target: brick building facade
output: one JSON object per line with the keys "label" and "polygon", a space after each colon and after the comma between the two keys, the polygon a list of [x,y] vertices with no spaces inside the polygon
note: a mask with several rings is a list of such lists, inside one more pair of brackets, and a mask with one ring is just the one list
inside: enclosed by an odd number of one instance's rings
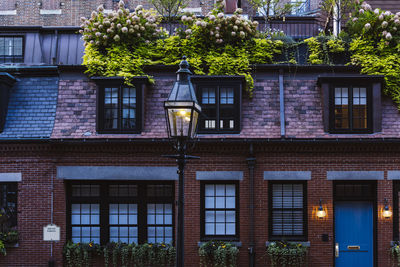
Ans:
{"label": "brick building facade", "polygon": [[[271,233],[271,197],[273,185],[300,183],[306,190],[303,208],[306,216],[303,220],[305,233],[298,240],[309,246],[309,260],[312,266],[334,266],[335,222],[335,205],[340,199],[335,193],[341,185],[351,186],[370,185],[373,193],[374,225],[374,253],[375,266],[389,266],[390,260],[388,249],[394,237],[393,218],[383,218],[381,214],[386,202],[393,209],[393,186],[397,183],[399,150],[397,125],[400,119],[396,108],[390,99],[383,98],[381,102],[382,116],[380,132],[369,134],[330,134],[324,131],[323,115],[324,111],[322,85],[318,86],[317,79],[331,72],[331,68],[315,70],[309,75],[309,66],[295,71],[283,66],[283,82],[285,98],[285,135],[281,137],[279,89],[279,67],[264,66],[255,73],[255,90],[253,98],[243,95],[242,99],[241,130],[239,134],[201,134],[192,155],[200,156],[200,160],[189,161],[186,172],[185,243],[186,266],[199,266],[198,243],[208,239],[203,236],[204,231],[202,186],[209,184],[237,184],[237,232],[233,240],[240,245],[239,266],[247,266],[249,262],[248,248],[253,237],[256,266],[268,266],[265,254],[266,243],[277,239]],[[58,267],[62,265],[62,247],[71,234],[71,185],[105,183],[135,185],[139,183],[173,183],[176,178],[174,161],[160,156],[172,152],[167,139],[163,103],[172,87],[176,75],[167,67],[152,71],[157,81],[154,86],[146,86],[144,97],[143,127],[141,134],[99,134],[96,130],[96,92],[99,87],[79,71],[63,68],[43,71],[38,68],[35,73],[27,68],[8,72],[18,80],[12,89],[4,131],[0,135],[2,141],[0,178],[4,181],[17,172],[21,177],[18,183],[18,229],[20,233],[19,247],[8,249],[8,255],[2,258],[1,266],[43,266],[49,259],[50,243],[42,240],[42,227],[51,222],[51,188],[54,183],[53,222],[61,227],[61,241],[54,243],[54,256]],[[336,76],[357,75],[354,70],[340,67],[334,69]],[[320,199],[328,215],[322,219],[316,217]],[[254,202],[254,217],[250,218],[251,198]],[[254,157],[254,176],[250,178],[253,161]],[[121,167],[131,168],[127,174]],[[254,230],[249,226],[254,220]]]}
{"label": "brick building facade", "polygon": [[[244,77],[192,77],[199,100],[207,112],[213,109],[219,115],[213,120],[201,119],[202,127],[192,154],[201,158],[188,162],[185,175],[185,266],[199,266],[198,246],[207,240],[218,239],[234,242],[240,249],[238,266],[249,266],[252,258],[257,266],[270,266],[265,252],[267,244],[279,240],[290,240],[309,247],[309,266],[322,267],[341,266],[335,251],[336,244],[346,229],[341,228],[340,211],[350,210],[355,214],[365,207],[370,217],[361,222],[355,222],[356,227],[371,224],[362,234],[371,238],[367,256],[369,266],[387,267],[392,264],[389,249],[392,240],[399,240],[400,144],[400,116],[397,108],[390,98],[381,96],[382,77],[360,75],[357,68],[345,66],[319,66],[257,65],[253,74],[255,86],[252,98],[242,91]],[[177,66],[159,66],[146,69],[156,79],[153,86],[142,77],[135,79],[134,95],[129,91],[128,101],[135,101],[135,130],[130,132],[110,130],[109,124],[120,130],[125,123],[131,124],[131,110],[126,118],[121,100],[117,100],[109,90],[123,96],[125,89],[118,79],[91,79],[84,74],[82,64],[83,46],[75,27],[39,27],[44,25],[61,26],[76,26],[80,16],[87,16],[100,4],[111,10],[117,3],[110,1],[9,1],[0,5],[1,38],[22,37],[23,53],[16,55],[16,64],[2,64],[0,74],[0,168],[1,204],[11,202],[9,208],[18,211],[14,225],[20,234],[18,246],[7,248],[7,256],[0,259],[0,266],[47,266],[52,250],[57,267],[65,264],[61,250],[68,239],[77,242],[97,241],[103,244],[116,239],[132,242],[173,242],[176,236],[177,198],[178,191],[175,161],[160,156],[173,153],[168,139],[163,105],[176,79]],[[340,132],[339,126],[346,122],[338,118],[334,103],[350,100],[354,106],[350,132]],[[61,228],[61,241],[52,243],[42,240],[43,226],[52,222]],[[118,115],[115,120],[104,120],[107,101],[115,101]],[[294,28],[287,27],[296,37],[307,37],[317,32],[315,27],[296,35]],[[236,113],[224,117],[222,103]],[[133,216],[137,222],[119,223],[124,216]],[[386,205],[393,214],[389,219],[382,216]],[[319,219],[316,214],[321,205],[327,215]],[[188,7],[196,8],[201,5],[194,0]],[[151,221],[152,216],[162,218],[162,223]],[[127,1],[129,8],[140,2]],[[203,2],[202,11],[212,6]],[[121,212],[125,204],[130,205],[125,213]],[[308,23],[316,18],[309,17],[304,19]],[[297,23],[296,17],[286,23]],[[350,247],[364,244],[352,243]]]}

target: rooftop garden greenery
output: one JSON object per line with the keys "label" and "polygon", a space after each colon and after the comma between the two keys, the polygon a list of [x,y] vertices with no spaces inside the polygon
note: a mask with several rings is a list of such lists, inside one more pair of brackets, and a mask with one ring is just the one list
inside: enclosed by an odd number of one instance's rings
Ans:
{"label": "rooftop garden greenery", "polygon": [[[91,18],[82,18],[82,33],[85,44],[84,64],[87,68],[87,73],[92,76],[124,76],[128,85],[134,76],[147,76],[144,70],[145,65],[178,65],[182,57],[186,55],[194,73],[200,75],[244,75],[246,79],[246,90],[251,98],[254,85],[252,74],[258,64],[295,64],[304,63],[309,65],[320,64],[330,65],[341,64],[358,66],[363,74],[385,76],[384,94],[391,97],[400,109],[400,12],[396,14],[378,9],[373,10],[369,4],[362,0],[354,0],[354,10],[344,30],[338,37],[322,33],[318,36],[297,42],[282,33],[269,29],[265,32],[258,31],[258,23],[241,16],[242,10],[238,8],[233,15],[228,16],[223,13],[223,0],[217,0],[215,8],[204,17],[197,17],[193,14],[185,13],[179,18],[183,26],[171,33],[160,27],[161,17],[155,10],[145,10],[140,5],[132,12],[124,8],[124,2],[119,2],[119,9],[106,15],[102,6],[92,13]],[[298,54],[300,46],[306,46],[306,62],[300,62]]]}

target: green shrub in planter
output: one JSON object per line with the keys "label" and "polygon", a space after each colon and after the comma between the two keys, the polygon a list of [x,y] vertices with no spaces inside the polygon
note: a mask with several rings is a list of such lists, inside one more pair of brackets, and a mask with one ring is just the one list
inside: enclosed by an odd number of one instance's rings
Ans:
{"label": "green shrub in planter", "polygon": [[129,266],[142,267],[167,267],[174,266],[175,262],[176,250],[172,245],[162,243],[152,244],[144,243],[146,244],[135,244],[117,243],[113,242],[108,244],[103,248],[103,252],[105,267],[113,266],[114,267],[125,267]]}
{"label": "green shrub in planter", "polygon": [[301,243],[291,242],[277,241],[279,242],[271,242],[267,248],[266,253],[270,261],[272,267],[297,267],[304,266],[306,263],[308,248],[302,245]]}
{"label": "green shrub in planter", "polygon": [[16,230],[9,230],[11,231],[1,232],[0,233],[0,240],[4,242],[6,244],[16,244],[18,242],[19,236],[18,231]]}
{"label": "green shrub in planter", "polygon": [[398,266],[400,266],[400,241],[396,241],[391,245],[390,249],[390,253],[392,257],[393,262]]}
{"label": "green shrub in planter", "polygon": [[66,262],[66,266],[71,267],[89,267],[91,264],[91,260],[94,254],[100,255],[101,251],[100,245],[96,244],[92,242],[88,243],[75,243],[68,241],[64,246],[63,250],[63,254]]}
{"label": "green shrub in planter", "polygon": [[237,259],[239,250],[236,246],[232,244],[219,241],[210,241],[201,245],[199,249],[200,263],[200,267],[237,267]]}

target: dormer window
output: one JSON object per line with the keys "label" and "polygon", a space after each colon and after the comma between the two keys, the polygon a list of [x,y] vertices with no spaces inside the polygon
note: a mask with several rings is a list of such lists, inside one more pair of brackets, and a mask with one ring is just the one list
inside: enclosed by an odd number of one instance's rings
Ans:
{"label": "dormer window", "polygon": [[0,36],[0,63],[20,63],[24,62],[23,47],[23,37],[21,36]]}
{"label": "dormer window", "polygon": [[382,127],[381,100],[381,88],[383,80],[383,76],[354,75],[352,76],[326,76],[318,78],[318,83],[322,89],[323,103],[323,109],[324,131],[335,134],[360,134],[380,132]]}
{"label": "dormer window", "polygon": [[200,134],[217,133],[240,133],[241,103],[241,94],[243,81],[243,77],[229,77],[207,76],[202,77],[193,77],[192,81],[196,89],[196,93],[198,101],[202,108],[202,114],[199,121],[198,131]]}
{"label": "dormer window", "polygon": [[119,77],[101,78],[95,77],[94,80],[98,83],[97,106],[97,131],[100,133],[140,133],[142,128],[143,100],[142,98],[145,82],[148,78],[138,78],[133,81],[132,85],[128,86],[124,84],[123,78]]}
{"label": "dormer window", "polygon": [[371,124],[371,97],[372,91],[370,86],[332,86],[331,91],[332,97],[331,95],[332,105],[330,114],[332,122],[331,125],[331,132],[338,132],[342,131],[349,132],[370,132]]}

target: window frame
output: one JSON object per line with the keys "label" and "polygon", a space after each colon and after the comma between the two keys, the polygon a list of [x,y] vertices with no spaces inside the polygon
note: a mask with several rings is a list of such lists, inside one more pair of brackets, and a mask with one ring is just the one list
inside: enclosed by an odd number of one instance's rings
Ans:
{"label": "window frame", "polygon": [[[354,82],[347,83],[334,83],[330,84],[329,91],[329,107],[330,111],[329,122],[329,133],[373,133],[373,120],[372,115],[373,117],[372,106],[373,108],[372,86],[369,84],[361,82],[356,83]],[[353,129],[353,88],[366,88],[367,110],[367,125],[366,129]],[[335,88],[348,88],[348,101],[349,129],[335,129]]]}
{"label": "window frame", "polygon": [[[217,181],[210,180],[208,181],[202,181],[200,185],[200,237],[201,241],[219,240],[226,241],[240,241],[240,202],[239,185],[238,181],[231,180]],[[222,184],[226,185],[230,184],[234,184],[235,186],[235,235],[205,235],[205,210],[206,212],[205,205],[205,185],[209,184],[213,185]]]}
{"label": "window frame", "polygon": [[[308,241],[308,214],[307,207],[308,209],[307,198],[307,181],[285,180],[280,180],[278,181],[269,181],[268,186],[268,223],[269,227],[268,232],[269,240],[274,241],[282,240],[293,241]],[[273,193],[272,189],[274,184],[301,184],[303,187],[303,235],[273,235],[273,203],[272,199],[273,197]]]}
{"label": "window frame", "polygon": [[[202,99],[201,88],[216,88],[215,99],[215,104],[205,104],[211,106],[211,105],[215,106],[216,112],[216,129],[208,129],[202,126],[206,117],[202,111],[202,113],[199,119],[198,128],[198,134],[239,134],[241,130],[241,125],[242,93],[243,85],[245,81],[243,76],[192,76],[191,80],[194,86],[198,102],[203,109]],[[234,113],[234,122],[235,124],[233,129],[220,129],[220,92],[222,88],[228,88],[233,88],[234,92],[234,101],[233,105]]]}
{"label": "window frame", "polygon": [[400,220],[399,218],[400,214],[399,210],[399,206],[400,198],[399,200],[400,188],[400,182],[399,180],[395,180],[394,182],[393,180],[393,240],[395,241],[399,241],[400,239],[400,235],[399,231],[400,225]]}
{"label": "window frame", "polygon": [[[172,208],[172,245],[175,241],[175,183],[160,181],[156,182],[134,181],[89,181],[74,180],[66,182],[66,212],[67,240],[72,240],[72,231],[71,212],[72,204],[100,204],[100,244],[103,245],[110,243],[110,235],[109,230],[111,225],[109,221],[109,204],[137,204],[137,216],[138,238],[138,243],[141,244],[147,242],[148,233],[147,214],[147,204],[171,204]],[[100,193],[98,197],[72,197],[72,185],[100,185]],[[135,197],[130,196],[118,197],[113,197],[109,195],[110,185],[137,185],[137,196]],[[171,189],[172,195],[168,197],[151,197],[147,196],[147,185],[170,185]]]}
{"label": "window frame", "polygon": [[[8,34],[2,33],[1,35],[0,33],[0,38],[21,38],[22,40],[22,55],[20,56],[13,55],[9,56],[1,56],[0,54],[0,64],[7,64],[20,63],[24,63],[25,55],[25,35],[13,34]],[[10,61],[6,61],[6,59],[11,59]]]}
{"label": "window frame", "polygon": [[[97,92],[96,99],[97,97],[96,114],[96,129],[97,133],[102,134],[137,134],[141,133],[143,128],[144,114],[144,88],[148,81],[148,77],[136,77],[132,80],[132,84],[136,89],[136,112],[135,116],[136,122],[136,127],[133,129],[124,129],[121,127],[122,115],[122,92],[123,88],[131,88],[132,86],[124,86],[124,77],[93,77],[92,80],[96,81],[97,87]],[[105,129],[105,116],[104,112],[105,106],[104,102],[105,94],[105,88],[118,88],[118,127],[115,129]]]}
{"label": "window frame", "polygon": [[[15,188],[15,211],[12,213],[13,217],[9,219],[8,219],[6,223],[10,223],[11,220],[11,225],[8,227],[11,229],[16,229],[14,228],[18,227],[18,192],[19,194],[18,186],[18,182],[0,182],[0,190],[1,196],[3,196],[2,187],[5,186],[7,187],[6,199],[10,191],[9,188],[10,186]],[[0,208],[3,207],[2,199],[0,199]],[[9,202],[7,198],[7,203]]]}

